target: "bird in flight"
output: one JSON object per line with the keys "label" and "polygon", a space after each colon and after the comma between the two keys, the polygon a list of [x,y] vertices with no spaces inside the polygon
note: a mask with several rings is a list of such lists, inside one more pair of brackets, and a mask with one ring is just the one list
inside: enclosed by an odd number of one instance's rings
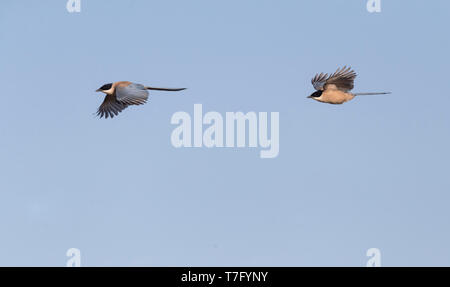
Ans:
{"label": "bird in flight", "polygon": [[178,91],[185,90],[185,88],[172,89],[168,88],[158,88],[145,86],[141,84],[134,83],[126,81],[122,81],[118,82],[106,84],[95,91],[105,93],[106,95],[103,102],[98,109],[96,115],[101,118],[103,117],[107,118],[116,116],[126,108],[131,105],[141,105],[146,103],[149,94],[148,90],[169,91]]}
{"label": "bird in flight", "polygon": [[315,75],[311,82],[316,91],[306,98],[311,98],[317,101],[325,103],[334,104],[342,104],[351,100],[356,96],[365,95],[375,95],[390,94],[390,92],[364,93],[349,93],[354,87],[354,80],[357,76],[355,72],[349,67],[344,66],[344,67],[340,69],[338,68],[335,73],[330,75],[322,73]]}

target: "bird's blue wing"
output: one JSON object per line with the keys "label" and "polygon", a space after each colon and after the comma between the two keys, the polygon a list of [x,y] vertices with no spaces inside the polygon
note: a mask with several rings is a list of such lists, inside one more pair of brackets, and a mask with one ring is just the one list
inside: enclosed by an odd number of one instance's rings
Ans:
{"label": "bird's blue wing", "polygon": [[100,106],[97,111],[97,115],[101,118],[103,117],[107,118],[109,117],[114,118],[112,117],[116,116],[125,109],[128,105],[124,103],[117,101],[113,95],[107,95],[104,100],[102,104]]}
{"label": "bird's blue wing", "polygon": [[312,86],[313,84],[314,89],[319,90],[317,91],[323,90],[325,84],[328,77],[328,74],[320,73],[321,74],[316,74],[314,78],[311,80]]}
{"label": "bird's blue wing", "polygon": [[117,87],[115,92],[117,101],[118,101],[127,105],[141,105],[145,103],[146,103],[149,94],[145,87],[140,84],[132,83],[127,86],[121,86]]}

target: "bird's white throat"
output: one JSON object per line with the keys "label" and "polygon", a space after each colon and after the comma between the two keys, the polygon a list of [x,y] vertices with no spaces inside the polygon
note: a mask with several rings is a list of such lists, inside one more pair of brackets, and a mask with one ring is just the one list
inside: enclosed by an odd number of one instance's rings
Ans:
{"label": "bird's white throat", "polygon": [[112,95],[114,92],[115,88],[113,87],[112,87],[108,90],[103,90],[99,91],[107,95]]}

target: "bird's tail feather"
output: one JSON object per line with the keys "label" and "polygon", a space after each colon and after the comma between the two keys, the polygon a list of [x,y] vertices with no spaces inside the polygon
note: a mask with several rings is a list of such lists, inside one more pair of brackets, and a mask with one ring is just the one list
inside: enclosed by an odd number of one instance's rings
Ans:
{"label": "bird's tail feather", "polygon": [[357,96],[366,95],[378,95],[391,94],[391,92],[376,92],[372,93],[354,93],[353,95]]}
{"label": "bird's tail feather", "polygon": [[146,86],[145,89],[150,90],[168,91],[179,91],[187,89],[185,88],[164,88],[150,87]]}

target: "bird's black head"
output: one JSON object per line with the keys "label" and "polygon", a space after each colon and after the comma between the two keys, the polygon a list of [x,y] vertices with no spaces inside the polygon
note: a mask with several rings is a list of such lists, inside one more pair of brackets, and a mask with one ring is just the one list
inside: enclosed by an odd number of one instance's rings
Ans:
{"label": "bird's black head", "polygon": [[317,98],[321,96],[322,95],[322,91],[318,90],[320,91],[317,91],[313,93],[309,96],[306,98]]}
{"label": "bird's black head", "polygon": [[109,84],[105,84],[98,89],[97,91],[106,91],[111,89],[112,85],[112,83],[107,83]]}

